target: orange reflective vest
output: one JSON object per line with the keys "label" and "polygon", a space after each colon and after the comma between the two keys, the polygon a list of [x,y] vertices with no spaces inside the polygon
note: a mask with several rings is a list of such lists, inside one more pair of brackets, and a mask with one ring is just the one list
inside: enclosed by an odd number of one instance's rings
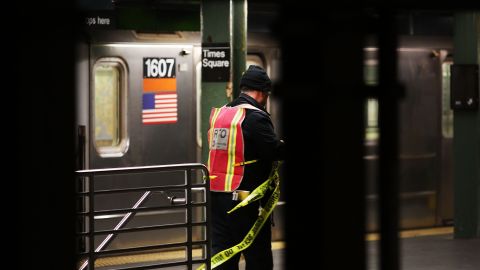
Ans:
{"label": "orange reflective vest", "polygon": [[210,128],[208,132],[209,154],[208,165],[210,176],[210,189],[213,191],[223,191],[227,192],[236,190],[239,186],[242,180],[244,173],[244,143],[243,133],[241,127],[243,121],[247,110],[241,106],[231,107],[224,106],[220,108],[212,108],[210,119]]}

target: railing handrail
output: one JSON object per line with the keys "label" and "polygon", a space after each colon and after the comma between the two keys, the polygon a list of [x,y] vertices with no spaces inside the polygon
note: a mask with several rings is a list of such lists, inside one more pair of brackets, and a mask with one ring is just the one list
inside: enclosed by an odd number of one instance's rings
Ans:
{"label": "railing handrail", "polygon": [[[205,183],[201,184],[191,184],[192,180],[190,176],[186,175],[186,184],[174,187],[187,190],[185,199],[191,199],[191,189],[196,189],[203,186],[207,191],[204,204],[208,208],[208,192],[209,188],[206,179],[210,179],[207,167],[203,164],[199,163],[184,163],[182,164],[175,164],[128,167],[114,168],[94,169],[80,170],[76,171],[76,177],[89,177],[89,190],[82,193],[81,197],[85,196],[90,198],[98,194],[94,191],[92,183],[95,176],[108,175],[141,174],[141,173],[175,171],[183,171],[202,170],[204,174]],[[136,213],[139,208],[148,198],[152,192],[149,188],[162,189],[157,186],[147,188],[143,188],[134,191],[144,190],[146,191],[132,207],[128,209],[122,209],[122,211],[127,211],[121,220],[102,242],[99,246],[93,250],[93,241],[91,238],[90,250],[83,255],[88,254],[88,258],[78,269],[83,270],[92,260],[95,253],[99,253],[115,238],[116,234],[123,232],[122,228]],[[193,221],[191,211],[193,205],[197,205],[192,201],[184,201],[187,211],[188,221],[184,223],[187,227],[187,237],[188,241],[185,243],[190,251],[192,246],[193,239],[191,237]],[[98,212],[93,210],[93,203],[90,203],[90,211],[83,213],[84,212],[77,213],[77,215],[90,217],[89,232],[81,234],[90,238],[97,234],[94,228],[93,218]],[[207,244],[206,259],[202,260],[207,264],[209,269],[210,252]],[[207,224],[207,233],[205,241],[208,245],[210,241],[208,235],[208,223],[209,215],[208,213],[206,219],[203,223]],[[116,189],[114,190],[104,191],[99,193],[122,193],[124,189]],[[187,252],[188,262],[198,261],[193,259],[189,251]],[[170,208],[176,208],[173,204]],[[191,264],[187,266],[191,270]],[[111,211],[119,211],[118,210],[109,210]]]}
{"label": "railing handrail", "polygon": [[204,164],[200,163],[183,163],[181,164],[162,165],[142,166],[129,167],[113,168],[95,169],[79,170],[75,172],[79,175],[77,176],[100,175],[120,174],[137,173],[149,172],[162,171],[172,171],[190,169],[201,169],[208,174],[208,169]]}

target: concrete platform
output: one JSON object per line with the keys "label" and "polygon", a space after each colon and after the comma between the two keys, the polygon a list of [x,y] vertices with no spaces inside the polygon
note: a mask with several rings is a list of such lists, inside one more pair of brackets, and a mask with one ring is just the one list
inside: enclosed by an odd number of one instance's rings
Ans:
{"label": "concrete platform", "polygon": [[[444,234],[442,235],[422,236],[410,238],[405,238],[400,240],[401,250],[401,264],[400,269],[407,270],[480,270],[480,238],[474,239],[454,239],[452,234]],[[369,241],[367,245],[368,253],[368,270],[374,270],[379,269],[378,262],[378,241]]]}

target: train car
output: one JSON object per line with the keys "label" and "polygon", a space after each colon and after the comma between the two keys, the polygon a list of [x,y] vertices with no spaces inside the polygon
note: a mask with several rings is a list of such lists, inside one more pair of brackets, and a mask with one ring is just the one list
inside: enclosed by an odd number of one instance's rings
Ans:
{"label": "train car", "polygon": [[[202,162],[201,155],[202,138],[200,129],[201,61],[201,41],[199,32],[177,32],[157,34],[123,30],[92,31],[77,43],[77,123],[79,143],[79,168],[86,169],[114,168],[155,165]],[[279,60],[280,54],[278,46],[271,38],[252,35],[249,39],[249,52],[246,64],[256,64],[265,68],[274,82],[278,78]],[[179,185],[184,181],[182,174],[171,174],[166,176],[139,175],[124,177],[104,177],[95,180],[94,190],[107,190],[115,188],[133,188],[138,186]],[[110,248],[122,248],[143,245],[153,245],[161,243],[172,243],[184,240],[184,230],[173,230],[167,234],[143,233],[120,235],[110,244]],[[183,210],[171,210],[139,214],[127,226],[150,226],[152,222],[166,224],[182,222],[186,216]],[[121,196],[99,196],[95,198],[95,210],[115,209],[132,207],[142,195],[141,193],[131,193]],[[111,229],[122,219],[123,215],[100,215],[95,218],[96,229],[106,230]],[[147,206],[157,206],[168,205],[173,197],[184,198],[185,194],[164,193],[149,199]],[[274,238],[278,240],[282,239],[282,211],[278,210]],[[267,107],[272,111],[278,111],[278,103],[273,97]],[[274,113],[272,118],[276,125],[280,125],[279,117]],[[98,236],[95,240],[97,246],[103,239]],[[198,230],[196,238],[201,238],[202,231]],[[285,203],[280,202],[279,210]]]}
{"label": "train car", "polygon": [[[127,30],[92,31],[77,42],[77,122],[79,141],[79,167],[85,169],[112,168],[150,165],[201,162],[200,100],[201,96],[201,40],[199,32],[144,33]],[[451,159],[452,113],[449,109],[449,68],[452,47],[450,38],[422,37],[401,37],[398,50],[399,62],[398,74],[401,82],[405,87],[405,97],[401,100],[399,137],[401,229],[443,225],[451,222],[453,216],[452,203],[452,163]],[[367,231],[378,231],[376,212],[378,207],[376,190],[377,172],[378,119],[378,105],[374,98],[365,101],[365,155],[367,186]],[[263,66],[276,84],[281,78],[281,51],[278,43],[270,35],[263,33],[249,33],[247,63]],[[95,184],[95,189],[104,189],[161,183],[177,184],[184,180],[180,174],[161,178],[142,175],[124,179],[120,184],[112,179],[106,178]],[[163,235],[139,234],[118,239],[112,243],[112,247],[124,247],[136,243],[173,242],[182,238],[182,231],[178,231]],[[161,211],[138,216],[132,223],[138,226],[145,226],[153,220],[162,220],[167,223],[185,219],[182,211]],[[365,46],[365,84],[376,84],[377,49],[373,46]],[[98,198],[96,209],[108,209],[132,206],[141,193],[115,198]],[[282,197],[274,213],[273,240],[283,240],[284,201]],[[267,106],[277,130],[281,136],[281,100],[274,95]],[[95,218],[99,228],[107,229],[114,226],[122,216],[108,215]],[[171,203],[172,194],[164,194],[151,200],[150,205],[163,205]],[[158,99],[161,105],[158,111],[151,113],[153,101]],[[161,78],[162,82],[152,82],[152,77]]]}
{"label": "train car", "polygon": [[[400,229],[406,229],[448,225],[452,223],[453,217],[453,181],[451,153],[453,133],[453,113],[450,107],[450,65],[452,61],[452,39],[447,36],[403,36],[399,38],[398,57],[398,79],[404,89],[404,95],[399,102],[399,171]],[[378,131],[378,102],[374,99],[367,99],[366,104],[366,114],[365,157],[367,176],[367,231],[378,231],[378,205],[376,183],[383,180],[378,178],[378,147],[378,140],[381,135]],[[373,46],[366,46],[365,51],[365,81],[367,85],[376,85],[377,49]]]}

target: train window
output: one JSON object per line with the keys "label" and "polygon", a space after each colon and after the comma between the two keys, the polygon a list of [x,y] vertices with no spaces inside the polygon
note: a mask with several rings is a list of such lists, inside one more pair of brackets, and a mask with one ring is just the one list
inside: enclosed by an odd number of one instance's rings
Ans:
{"label": "train window", "polygon": [[93,113],[94,139],[96,151],[103,157],[115,157],[122,156],[127,150],[128,145],[126,135],[126,110],[125,106],[126,94],[126,66],[123,61],[117,58],[101,58],[95,63],[93,71],[94,83],[93,90],[94,88]]}
{"label": "train window", "polygon": [[364,80],[366,85],[377,85],[378,81],[378,71],[377,64],[376,60],[367,60],[364,66]]}
{"label": "train window", "polygon": [[366,128],[365,139],[370,141],[375,140],[377,140],[379,135],[378,130],[378,100],[376,99],[367,99],[366,108],[367,113],[366,118],[367,123],[366,124]]}
{"label": "train window", "polygon": [[[378,128],[378,100],[373,98],[368,98],[365,105],[366,117],[366,123],[365,138],[367,141],[371,141],[378,140],[379,135]],[[366,85],[375,85],[378,83],[377,66],[375,60],[368,60],[364,67],[364,80]]]}
{"label": "train window", "polygon": [[442,134],[444,138],[453,138],[453,111],[450,106],[450,78],[451,74],[450,72],[450,68],[453,63],[452,61],[445,61],[442,65]]}

